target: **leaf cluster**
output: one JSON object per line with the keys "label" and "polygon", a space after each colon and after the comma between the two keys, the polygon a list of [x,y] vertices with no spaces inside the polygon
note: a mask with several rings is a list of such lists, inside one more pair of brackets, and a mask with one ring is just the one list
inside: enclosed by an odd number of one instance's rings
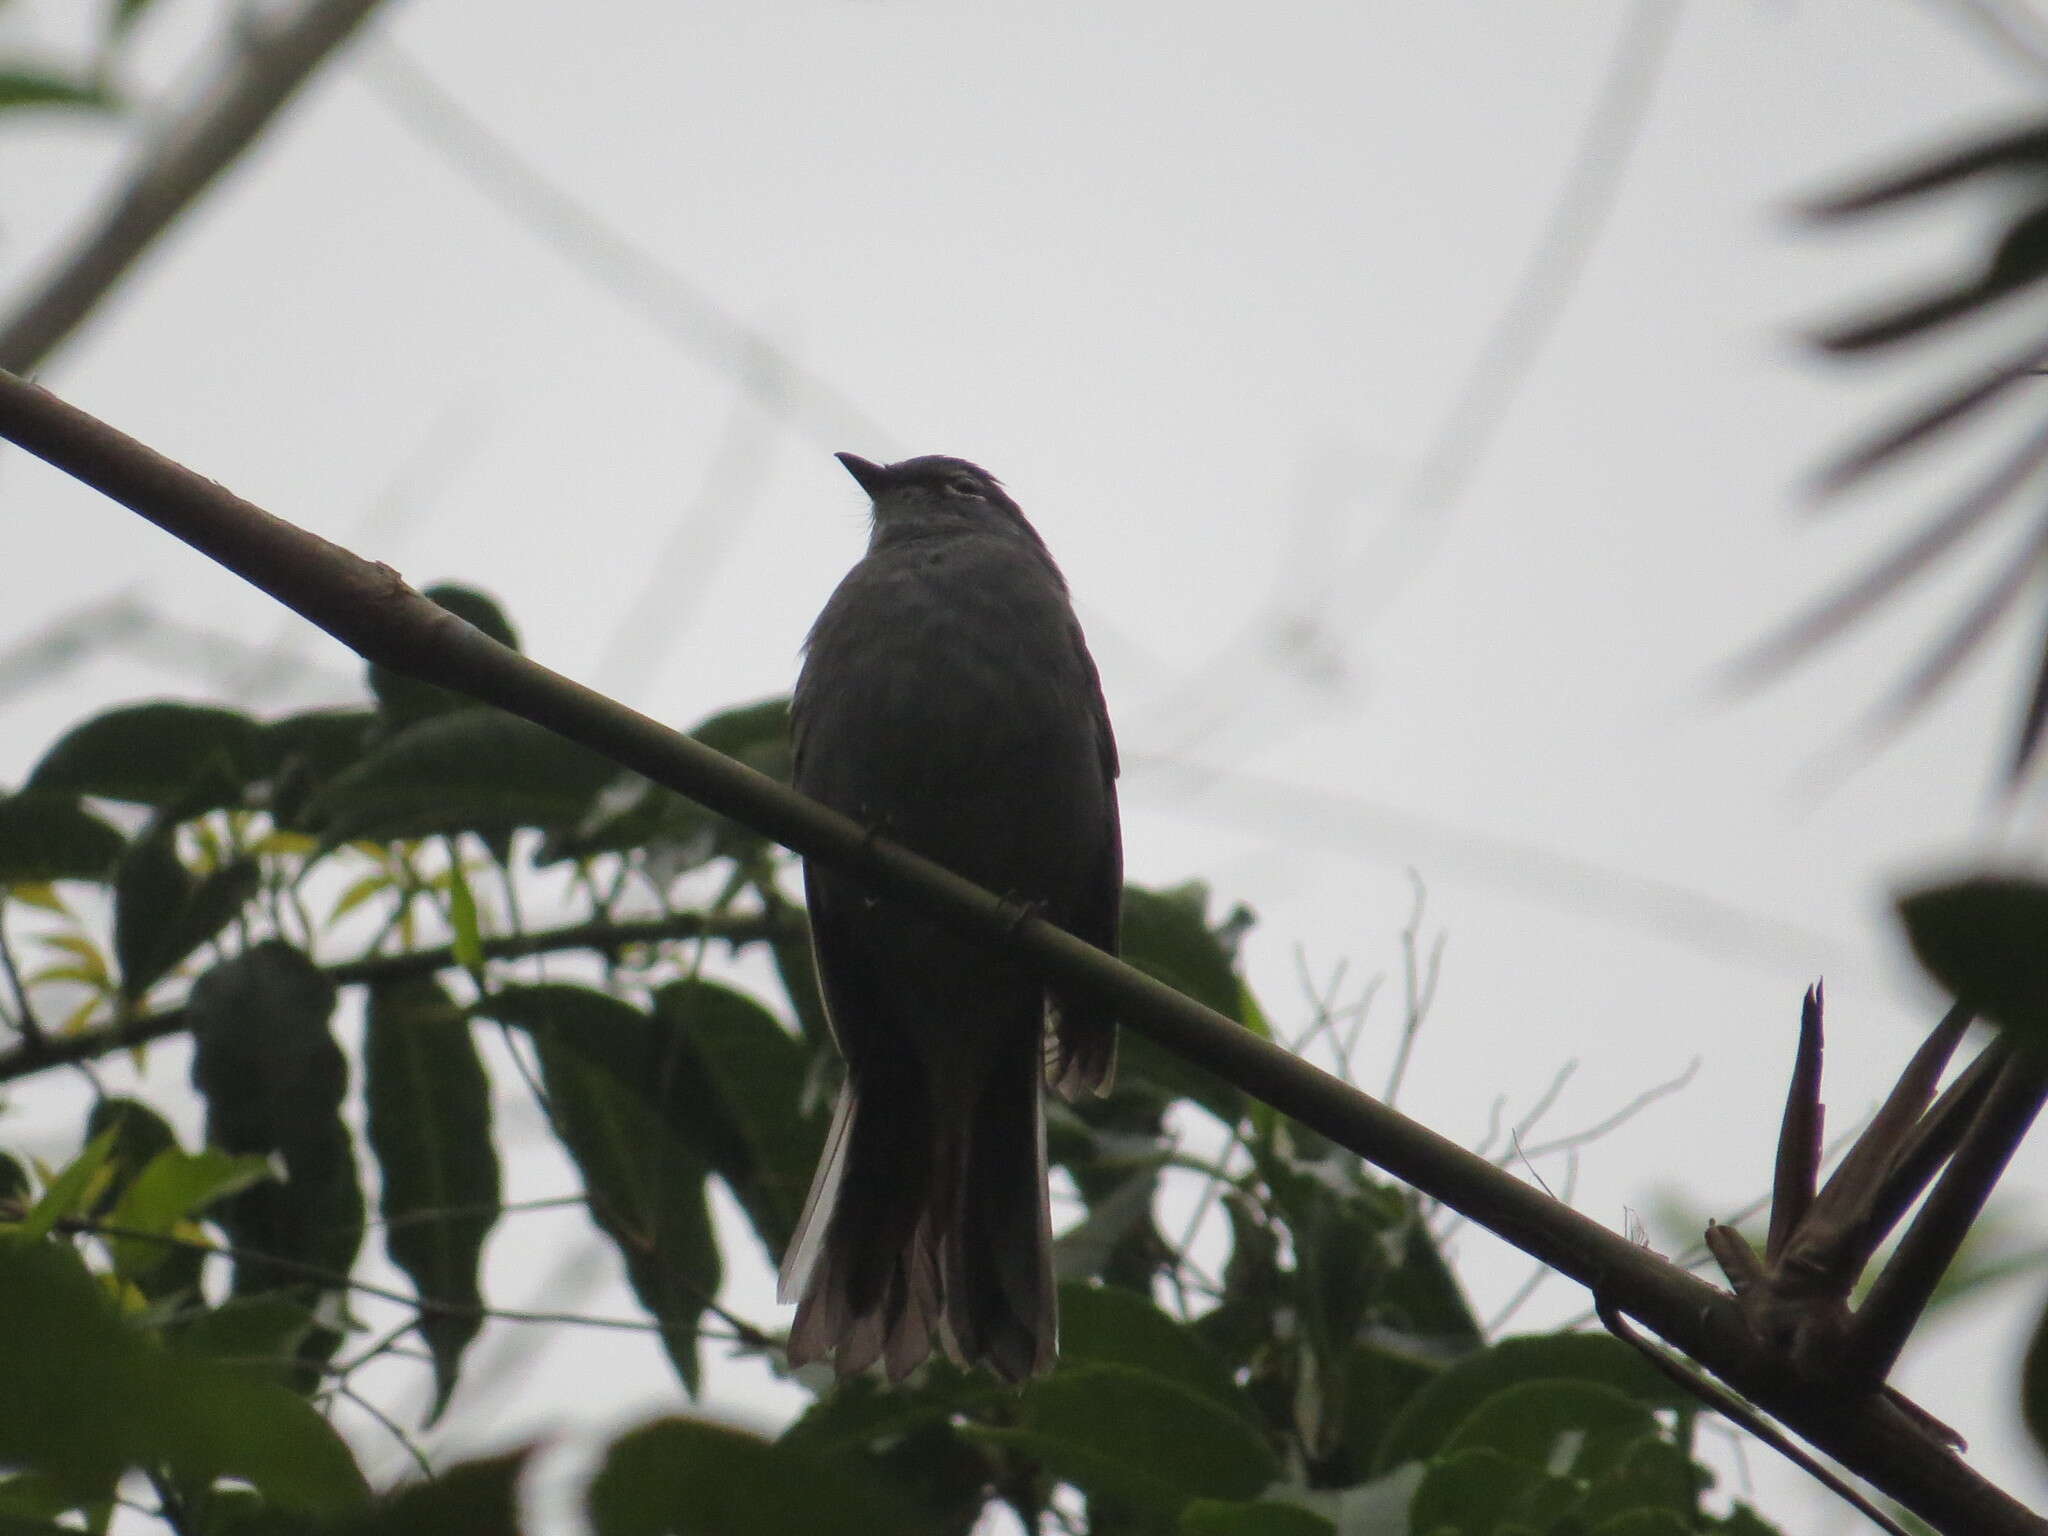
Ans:
{"label": "leaf cluster", "polygon": [[[67,1510],[98,1522],[143,1479],[176,1530],[511,1528],[523,1453],[455,1468],[378,1500],[329,1421],[369,1359],[413,1357],[432,1382],[429,1420],[458,1404],[471,1351],[493,1312],[482,1258],[507,1209],[496,1146],[500,1098],[481,1042],[499,1035],[579,1180],[593,1238],[615,1247],[651,1334],[692,1396],[722,1351],[780,1361],[778,1319],[739,1317],[721,1298],[726,1262],[710,1192],[722,1186],[771,1261],[788,1241],[821,1144],[835,1069],[783,854],[758,837],[512,716],[373,671],[370,705],[263,720],[207,704],[155,702],[107,712],[66,733],[0,808],[0,938],[16,975],[8,1075],[178,1030],[192,1037],[190,1081],[206,1104],[203,1145],[188,1149],[151,1104],[102,1095],[63,1168],[0,1164],[0,1356],[16,1363],[36,1410],[0,1415],[0,1515],[39,1529]],[[1488,1346],[1418,1198],[1225,1084],[1132,1037],[1113,1096],[1053,1111],[1048,1154],[1079,1206],[1058,1247],[1064,1314],[1061,1368],[1018,1393],[938,1363],[900,1390],[803,1378],[815,1405],[774,1440],[687,1417],[645,1426],[612,1445],[587,1500],[597,1530],[836,1528],[968,1531],[993,1500],[1030,1522],[1103,1532],[1384,1530],[1619,1532],[1740,1528],[1704,1513],[1687,1408],[1623,1345],[1573,1336]],[[1235,963],[1248,913],[1212,920],[1203,887],[1126,893],[1126,953],[1137,964],[1260,1033],[1269,1028]],[[787,776],[784,706],[773,700],[714,716],[696,734],[766,772]],[[760,952],[767,993],[706,973],[714,942]],[[478,593],[443,587],[433,597],[508,641],[513,628]],[[373,1226],[409,1293],[362,1280]],[[574,980],[533,975],[530,958],[571,949],[586,957]],[[1161,1228],[1175,1188],[1210,1215],[1174,1236]]]}

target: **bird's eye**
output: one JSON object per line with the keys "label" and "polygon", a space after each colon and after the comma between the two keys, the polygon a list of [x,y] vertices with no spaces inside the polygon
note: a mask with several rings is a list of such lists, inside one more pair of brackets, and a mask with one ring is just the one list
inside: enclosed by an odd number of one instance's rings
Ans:
{"label": "bird's eye", "polygon": [[968,476],[954,476],[945,481],[945,487],[950,495],[976,500],[986,499],[981,483]]}

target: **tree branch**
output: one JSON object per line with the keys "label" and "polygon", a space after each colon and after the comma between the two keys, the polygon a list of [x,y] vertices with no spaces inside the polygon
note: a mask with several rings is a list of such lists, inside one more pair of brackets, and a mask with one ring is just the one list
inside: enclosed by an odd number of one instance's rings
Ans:
{"label": "tree branch", "polygon": [[[672,939],[709,938],[736,945],[801,934],[803,926],[792,910],[760,914],[683,913],[637,922],[594,921],[482,940],[486,960],[513,959],[566,950],[615,951],[623,947]],[[112,1025],[67,1035],[33,1037],[0,1056],[0,1083],[53,1067],[93,1059],[185,1032],[191,1025],[185,1008],[179,1005]],[[337,986],[390,981],[437,972],[459,964],[450,945],[392,955],[374,955],[321,968]]]}
{"label": "tree branch", "polygon": [[1979,1476],[1879,1396],[1814,1391],[1749,1334],[1735,1299],[1512,1177],[1465,1149],[1137,970],[781,784],[501,646],[406,586],[397,574],[279,520],[31,384],[0,376],[0,434],[107,494],[266,590],[370,660],[518,713],[953,927],[1023,954],[1063,987],[1111,1006],[1126,1024],[1427,1193],[1591,1289],[1602,1304],[1632,1316],[1721,1376],[1773,1415],[1937,1528],[1957,1536],[2042,1536],[2048,1525]]}
{"label": "tree branch", "polygon": [[380,0],[309,0],[293,19],[264,24],[244,16],[233,23],[237,31],[216,73],[132,167],[123,185],[103,204],[94,222],[69,246],[0,327],[0,366],[20,374],[32,371],[87,318],[177,217],[242,154],[325,59],[375,10]]}

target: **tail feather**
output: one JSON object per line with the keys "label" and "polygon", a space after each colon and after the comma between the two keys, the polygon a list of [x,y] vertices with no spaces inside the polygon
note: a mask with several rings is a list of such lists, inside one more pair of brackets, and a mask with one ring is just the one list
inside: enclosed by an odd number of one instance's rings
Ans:
{"label": "tail feather", "polygon": [[1020,1069],[992,1073],[972,1118],[964,1147],[950,1242],[944,1244],[946,1320],[962,1355],[1013,1382],[1049,1371],[1057,1345],[1056,1293],[1052,1274],[1044,1115],[1037,1071]]}
{"label": "tail feather", "polygon": [[[840,1375],[855,1374],[882,1358],[913,1363],[927,1354],[939,1307],[937,1265],[920,1251],[930,1246],[931,1127],[928,1101],[918,1073],[885,1069],[850,1076],[841,1091],[819,1170],[785,1257],[777,1289],[782,1300],[799,1299],[787,1353],[793,1365],[833,1354]],[[863,1112],[872,1103],[885,1112]]]}
{"label": "tail feather", "polygon": [[1052,1280],[1043,1113],[1035,1061],[992,1072],[971,1114],[934,1112],[922,1074],[869,1066],[842,1089],[820,1168],[784,1261],[779,1288],[783,1300],[800,1298],[787,1352],[792,1365],[831,1356],[841,1377],[881,1364],[898,1381],[938,1347],[963,1364],[982,1364],[1006,1380],[1019,1381],[1050,1369],[1056,1344],[1056,1297]]}

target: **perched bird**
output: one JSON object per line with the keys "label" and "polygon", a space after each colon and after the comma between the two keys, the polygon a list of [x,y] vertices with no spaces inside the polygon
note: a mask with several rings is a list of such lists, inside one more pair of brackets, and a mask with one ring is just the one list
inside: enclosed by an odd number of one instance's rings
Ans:
{"label": "perched bird", "polygon": [[[1107,1090],[1115,1059],[1115,1020],[1095,1003],[1059,996],[1029,964],[948,928],[827,868],[807,863],[805,881],[822,997],[847,1070],[822,1158],[781,1272],[781,1300],[799,1302],[788,1349],[793,1364],[832,1355],[842,1377],[881,1362],[896,1381],[938,1348],[1014,1382],[1050,1369],[1057,1335],[1040,1077],[1066,1095]],[[959,459],[933,455],[882,466],[845,453],[837,456],[872,500],[871,542],[812,627],[791,709],[795,787],[1102,948],[1116,950],[1122,886],[1117,754],[1099,682],[1059,570],[1017,505],[988,472]]]}

